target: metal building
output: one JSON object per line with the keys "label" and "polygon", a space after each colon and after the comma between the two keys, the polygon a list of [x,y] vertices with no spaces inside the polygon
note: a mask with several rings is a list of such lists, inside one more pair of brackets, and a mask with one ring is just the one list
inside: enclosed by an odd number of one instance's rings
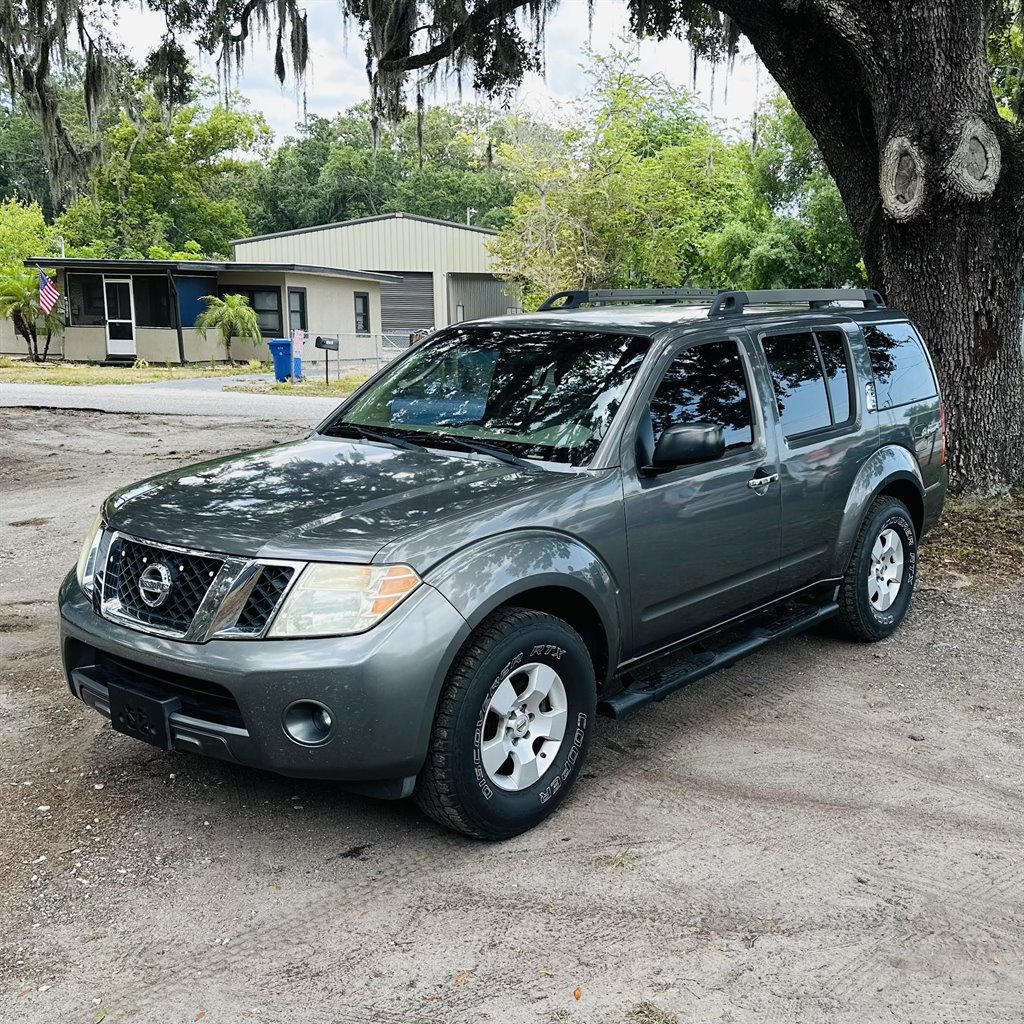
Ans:
{"label": "metal building", "polygon": [[[322,267],[351,268],[374,274],[399,276],[401,281],[380,281],[380,323],[367,324],[367,331],[404,339],[413,331],[442,327],[459,321],[519,311],[519,299],[515,290],[495,277],[488,245],[496,233],[492,230],[402,213],[393,213],[237,240],[232,243],[234,257],[237,261],[311,264]],[[331,325],[316,325],[319,329],[329,330]]]}

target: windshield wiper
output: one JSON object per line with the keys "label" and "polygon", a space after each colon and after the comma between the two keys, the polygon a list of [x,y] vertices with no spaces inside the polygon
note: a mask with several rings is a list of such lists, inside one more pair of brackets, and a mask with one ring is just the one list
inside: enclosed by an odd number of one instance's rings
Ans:
{"label": "windshield wiper", "polygon": [[394,437],[379,433],[359,425],[347,423],[338,423],[329,427],[326,433],[331,436],[340,436],[340,432],[344,431],[353,436],[364,439],[388,444],[401,449],[420,451],[428,451],[425,447],[401,437]]}
{"label": "windshield wiper", "polygon": [[501,449],[469,440],[459,435],[442,434],[433,436],[439,439],[445,444],[460,447],[466,450],[489,456],[496,459],[509,464],[536,471],[540,468],[535,464]]}

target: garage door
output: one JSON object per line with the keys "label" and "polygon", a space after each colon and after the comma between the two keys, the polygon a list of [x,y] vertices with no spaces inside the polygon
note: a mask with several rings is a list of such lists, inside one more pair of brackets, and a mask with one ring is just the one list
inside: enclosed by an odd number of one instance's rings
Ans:
{"label": "garage door", "polygon": [[401,282],[380,282],[383,333],[408,333],[414,330],[435,327],[433,284],[433,275],[429,273],[403,273]]}

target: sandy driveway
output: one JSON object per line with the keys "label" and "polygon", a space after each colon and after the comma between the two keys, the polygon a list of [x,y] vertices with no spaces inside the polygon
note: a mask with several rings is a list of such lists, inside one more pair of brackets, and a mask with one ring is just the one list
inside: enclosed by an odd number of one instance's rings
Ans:
{"label": "sandy driveway", "polygon": [[1024,1001],[1024,584],[962,579],[956,587],[940,586],[926,559],[911,618],[896,639],[868,649],[808,635],[767,651],[621,723],[601,721],[586,776],[553,822],[509,843],[487,846],[446,833],[403,804],[380,803],[343,794],[330,784],[291,781],[208,760],[152,750],[111,732],[103,720],[68,696],[57,658],[54,593],[102,496],[123,482],[196,458],[295,435],[276,423],[5,410],[0,419],[0,1022],[345,1022],[349,1021],[664,1022],[1022,1022]]}

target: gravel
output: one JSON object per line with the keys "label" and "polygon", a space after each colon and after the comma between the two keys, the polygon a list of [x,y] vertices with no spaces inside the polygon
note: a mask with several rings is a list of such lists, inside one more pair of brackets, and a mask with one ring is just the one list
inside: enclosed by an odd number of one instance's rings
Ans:
{"label": "gravel", "polygon": [[0,412],[0,878],[0,1022],[40,1022],[433,1022],[816,1022],[866,1024],[877,1021],[1021,1023],[1024,992],[1024,582],[962,575],[950,583],[931,570],[927,545],[912,615],[897,636],[877,646],[855,646],[815,633],[780,644],[621,722],[601,720],[586,773],[558,815],[545,826],[505,844],[485,845],[445,832],[404,804],[347,796],[331,783],[290,780],[205,759],[151,749],[120,736],[68,694],[58,659],[54,596],[101,498],[117,485],[184,462],[297,436],[301,429],[256,415],[240,420],[7,409]]}

